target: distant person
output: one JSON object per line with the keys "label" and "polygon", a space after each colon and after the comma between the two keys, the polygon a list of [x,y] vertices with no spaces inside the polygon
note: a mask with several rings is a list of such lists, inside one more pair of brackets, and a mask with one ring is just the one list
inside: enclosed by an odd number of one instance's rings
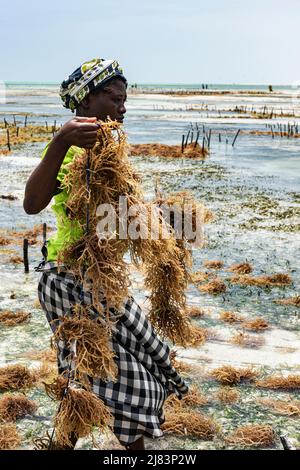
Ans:
{"label": "distant person", "polygon": [[[24,207],[27,214],[37,214],[47,207],[53,196],[55,202],[53,209],[57,219],[57,233],[47,241],[42,250],[44,259],[37,268],[39,272],[38,297],[51,327],[54,332],[65,315],[72,315],[74,305],[88,294],[72,273],[66,269],[58,269],[57,259],[62,246],[66,247],[66,241],[73,242],[79,238],[67,213],[66,204],[70,195],[66,189],[61,190],[61,183],[68,172],[68,165],[80,151],[93,148],[97,140],[98,120],[105,121],[109,118],[122,123],[126,112],[125,108],[127,81],[117,61],[97,58],[83,64],[70,75],[61,85],[60,93],[64,106],[77,115],[64,124],[44,150],[42,160],[28,179],[25,190]],[[113,431],[123,446],[130,450],[144,450],[144,436],[159,437],[163,435],[159,425],[164,421],[163,404],[169,394],[174,393],[180,397],[189,390],[186,385],[171,364],[168,345],[160,340],[146,316],[133,299],[128,299],[125,305],[124,312],[116,324],[116,331],[113,335],[112,343],[119,372],[116,382],[106,382],[96,377],[89,377],[94,391],[110,409],[114,417]],[[60,374],[68,370],[70,362],[70,351],[65,343],[60,341],[58,345],[58,368]],[[74,447],[77,440],[76,433],[70,437]]]}

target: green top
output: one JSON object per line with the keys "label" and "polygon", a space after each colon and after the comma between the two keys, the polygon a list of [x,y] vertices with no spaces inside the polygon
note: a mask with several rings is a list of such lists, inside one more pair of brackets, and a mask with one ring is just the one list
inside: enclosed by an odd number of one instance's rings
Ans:
{"label": "green top", "polygon": [[[57,232],[47,241],[48,261],[57,261],[57,257],[60,250],[79,239],[82,236],[83,232],[76,220],[71,220],[67,217],[66,208],[66,203],[69,197],[69,194],[65,188],[61,192],[54,196],[54,203],[52,206],[56,219]],[[62,163],[56,179],[62,182],[65,176],[68,172],[68,166],[73,160],[76,154],[81,153],[85,150],[75,146],[71,146],[66,154]],[[49,142],[42,154],[42,159],[46,154],[50,142]]]}

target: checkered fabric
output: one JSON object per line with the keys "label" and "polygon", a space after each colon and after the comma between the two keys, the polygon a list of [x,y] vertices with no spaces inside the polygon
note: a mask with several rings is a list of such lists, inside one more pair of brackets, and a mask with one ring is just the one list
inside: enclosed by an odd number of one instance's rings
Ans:
{"label": "checkered fabric", "polygon": [[[134,299],[130,297],[124,303],[121,314],[114,328],[112,338],[112,347],[116,354],[116,361],[119,372],[116,382],[105,382],[96,377],[89,377],[94,393],[100,397],[110,409],[114,417],[114,432],[123,446],[131,444],[144,435],[151,437],[159,437],[163,435],[159,425],[164,422],[163,405],[165,400],[169,394],[175,393],[179,398],[188,391],[188,387],[172,366],[170,362],[168,345],[160,340],[152,326]],[[67,315],[72,315],[72,306],[77,303],[91,304],[91,293],[86,291],[70,271],[58,270],[56,264],[52,262],[42,262],[36,270],[40,271],[38,289],[39,300],[53,331],[57,328],[60,318]],[[60,373],[69,368],[68,357],[71,351],[63,341],[58,342],[58,365]],[[95,317],[100,315],[93,309]]]}

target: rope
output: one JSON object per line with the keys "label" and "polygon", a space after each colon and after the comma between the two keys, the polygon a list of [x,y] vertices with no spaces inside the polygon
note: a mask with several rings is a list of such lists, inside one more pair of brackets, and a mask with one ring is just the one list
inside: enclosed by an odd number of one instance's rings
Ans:
{"label": "rope", "polygon": [[91,150],[87,150],[87,155],[86,174],[86,187],[88,194],[88,201],[86,207],[86,236],[89,232],[90,212],[90,202],[89,204],[90,198],[90,160]]}
{"label": "rope", "polygon": [[[86,178],[86,187],[88,194],[88,201],[86,205],[86,226],[85,231],[87,235],[89,233],[90,215],[90,202],[89,204],[90,198],[90,164],[91,150],[87,150]],[[63,391],[62,397],[56,414],[60,412],[64,398],[66,397],[69,389],[71,378],[72,370],[72,362],[76,356],[76,339],[73,344],[74,348],[72,359],[71,359],[67,370],[68,378],[66,385]],[[55,427],[54,425],[49,441],[48,450],[52,450],[53,442],[55,431]],[[80,304],[84,304],[84,294],[82,288],[79,295],[80,299]],[[80,319],[80,314],[79,317]]]}

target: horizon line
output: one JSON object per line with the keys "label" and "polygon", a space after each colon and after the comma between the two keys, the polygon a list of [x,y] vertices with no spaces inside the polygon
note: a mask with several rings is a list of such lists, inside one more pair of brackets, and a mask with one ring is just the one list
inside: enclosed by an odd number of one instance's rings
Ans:
{"label": "horizon line", "polygon": [[[293,86],[293,83],[288,84],[286,83],[257,83],[251,82],[247,83],[237,82],[226,82],[222,83],[206,82],[199,82],[195,83],[185,82],[156,82],[158,83],[152,82],[147,83],[145,82],[128,82],[130,86],[136,84],[139,86],[149,86],[151,85],[156,86],[163,85],[161,86],[174,85],[179,86],[186,85],[191,86],[214,85],[218,86],[223,85],[231,85],[254,86]],[[56,85],[60,86],[61,82],[49,81],[50,82],[44,81],[37,81],[23,80],[25,81],[20,80],[16,81],[17,80],[3,80],[2,83],[7,84],[29,84],[36,85],[40,84],[51,85]]]}

